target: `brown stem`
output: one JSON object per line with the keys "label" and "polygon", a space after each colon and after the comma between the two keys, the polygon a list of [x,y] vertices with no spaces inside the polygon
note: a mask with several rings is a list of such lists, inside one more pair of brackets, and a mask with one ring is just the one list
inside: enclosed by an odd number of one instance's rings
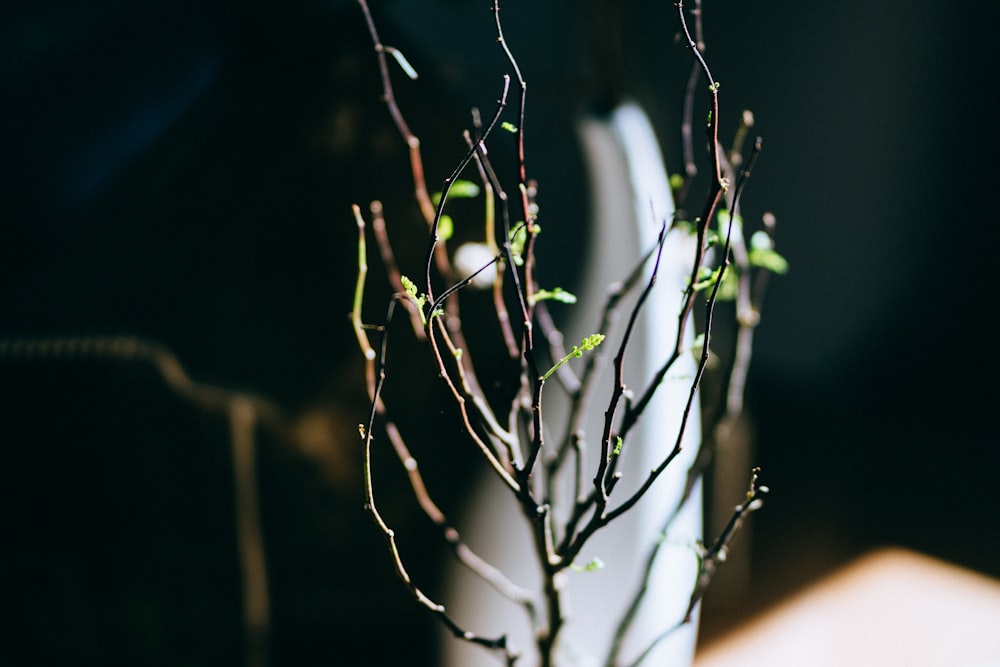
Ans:
{"label": "brown stem", "polygon": [[[380,398],[386,377],[385,367],[388,337],[388,328],[383,332],[381,350],[378,359],[377,378],[367,426],[363,431],[363,460],[365,507],[385,539],[397,575],[407,588],[416,601],[433,615],[456,637],[501,653],[509,665],[513,665],[517,656],[511,653],[506,644],[506,635],[493,638],[482,637],[462,628],[447,614],[444,606],[434,601],[414,582],[406,568],[395,536],[395,532],[385,521],[376,505],[372,472],[372,461],[371,452],[376,416],[379,411]],[[391,299],[386,317],[386,323],[391,323],[396,301]]]}
{"label": "brown stem", "polygon": [[404,141],[408,145],[416,198],[425,221],[430,225],[434,219],[434,208],[427,190],[419,139],[409,128],[395,100],[386,54],[388,50],[381,41],[366,0],[358,0],[366,22],[377,58],[383,89],[383,99],[387,106],[391,117]]}
{"label": "brown stem", "polygon": [[[406,291],[402,283],[402,275],[398,268],[387,232],[382,203],[376,200],[371,202],[370,209],[372,216],[372,226],[378,250],[388,279],[396,294],[402,294]],[[409,300],[404,300],[404,306],[410,314],[411,325],[418,339],[423,339],[425,336],[421,319],[421,314],[415,304]]]}

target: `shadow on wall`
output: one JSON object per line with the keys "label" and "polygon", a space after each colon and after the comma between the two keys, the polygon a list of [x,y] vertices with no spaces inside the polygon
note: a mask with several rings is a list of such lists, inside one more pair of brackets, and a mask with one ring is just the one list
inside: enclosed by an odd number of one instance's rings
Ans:
{"label": "shadow on wall", "polygon": [[[403,147],[383,108],[368,39],[354,3],[199,5],[98,3],[85,10],[54,1],[4,10],[2,160],[1,337],[136,335],[168,345],[193,379],[265,397],[281,408],[280,424],[257,429],[261,514],[270,569],[271,655],[275,664],[311,664],[365,656],[365,665],[429,664],[436,630],[393,577],[380,540],[361,509],[356,426],[366,412],[359,359],[346,321],[357,258],[350,203],[383,199],[391,224],[414,231],[414,242],[397,246],[401,263],[416,265],[424,250]],[[998,462],[986,418],[995,360],[975,346],[985,252],[997,235],[957,194],[988,152],[960,138],[968,113],[960,55],[938,46],[957,40],[959,18],[928,1],[900,16],[859,1],[818,8],[789,3],[705,10],[710,58],[726,104],[753,108],[766,148],[745,203],[778,214],[778,241],[794,272],[773,285],[765,310],[748,397],[759,460],[773,495],[742,544],[754,556],[744,594],[710,601],[704,631],[716,633],[853,554],[877,544],[899,544],[998,575],[991,472]],[[7,457],[1,477],[8,604],[20,612],[5,624],[8,648],[47,663],[113,660],[139,664],[237,664],[244,652],[228,423],[225,416],[191,408],[148,364],[19,354],[0,359],[0,439]],[[415,3],[394,2],[380,18],[386,40],[404,50],[423,76],[417,85],[402,81],[397,92],[426,148],[430,181],[447,175],[464,149],[460,139],[471,106],[495,103],[494,57],[463,58],[493,43],[485,9],[448,2],[421,3],[422,22],[408,20]],[[508,34],[531,87],[530,124],[542,211],[553,237],[585,218],[571,120],[602,82],[601,67],[581,70],[586,16],[553,2],[544,9],[508,8]],[[671,129],[680,89],[662,87],[658,73],[677,74],[665,10],[651,5],[626,17],[628,81],[658,120],[669,164],[678,164],[678,140]],[[411,569],[434,589],[443,552],[412,505],[396,467],[385,461],[386,506],[413,531]],[[471,458],[461,454],[426,472],[429,484],[455,490],[445,509],[460,503]],[[412,423],[446,424],[437,393],[412,395]],[[418,360],[401,370],[401,383],[428,375]]]}

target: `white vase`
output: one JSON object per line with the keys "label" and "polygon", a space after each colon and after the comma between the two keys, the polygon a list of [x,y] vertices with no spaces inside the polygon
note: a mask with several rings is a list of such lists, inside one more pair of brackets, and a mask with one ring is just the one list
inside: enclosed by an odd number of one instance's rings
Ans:
{"label": "white vase", "polygon": [[[559,634],[558,667],[603,666],[618,622],[638,588],[643,567],[654,544],[663,539],[644,602],[621,653],[621,664],[631,664],[643,650],[684,616],[698,572],[695,545],[702,535],[701,488],[698,484],[664,536],[662,532],[682,496],[687,474],[701,441],[699,412],[696,405],[688,418],[681,453],[635,507],[597,533],[581,552],[579,566],[598,558],[605,566],[597,571],[567,570],[565,580],[568,621]],[[646,251],[654,247],[663,222],[669,227],[675,210],[658,142],[645,114],[636,104],[625,103],[604,118],[588,117],[579,124],[579,134],[588,166],[592,218],[585,264],[585,281],[565,334],[567,347],[596,331],[609,285],[624,280]],[[683,293],[694,257],[695,238],[678,228],[666,236],[656,285],[645,305],[627,357],[625,383],[639,395],[673,351]],[[459,524],[464,539],[475,551],[522,587],[538,591],[541,580],[526,522],[509,491],[491,475],[484,477]],[[693,355],[685,354],[668,374],[625,444],[619,469],[623,476],[611,497],[612,509],[630,495],[674,447],[696,367]],[[510,643],[522,652],[519,664],[528,667],[539,663],[533,633],[522,608],[506,600],[465,569],[457,566],[451,574],[445,601],[449,615],[470,631],[489,637],[507,633]],[[601,348],[606,358],[591,401],[587,423],[588,483],[595,474],[605,411],[612,391],[612,362],[636,294],[627,302]],[[698,624],[696,613],[692,622],[670,634],[640,663],[644,666],[680,667],[692,664]],[[443,640],[444,664],[453,667],[500,664],[482,649],[449,636]],[[547,443],[559,442],[566,414],[565,402],[547,399],[559,391],[547,388],[545,408]],[[686,348],[693,342],[693,324],[686,326]]]}

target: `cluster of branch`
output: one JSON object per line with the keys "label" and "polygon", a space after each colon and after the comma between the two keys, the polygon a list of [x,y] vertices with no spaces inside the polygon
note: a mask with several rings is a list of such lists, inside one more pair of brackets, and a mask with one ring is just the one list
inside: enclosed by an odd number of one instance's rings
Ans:
{"label": "cluster of branch", "polygon": [[[372,469],[372,447],[377,433],[385,435],[406,471],[417,501],[461,562],[525,610],[535,629],[542,665],[551,665],[557,636],[566,619],[557,577],[570,566],[593,535],[636,505],[681,452],[685,432],[710,356],[712,318],[734,260],[737,268],[739,341],[729,376],[729,395],[719,423],[739,416],[753,329],[759,316],[760,296],[750,293],[767,269],[758,270],[753,283],[750,258],[739,221],[738,204],[760,149],[759,137],[744,161],[742,143],[753,118],[746,113],[730,152],[720,147],[718,85],[703,58],[699,6],[695,12],[697,41],[688,26],[683,2],[676,3],[681,30],[694,58],[685,104],[686,188],[695,175],[691,117],[697,80],[707,77],[710,110],[706,141],[712,174],[700,216],[691,224],[697,241],[688,287],[684,295],[671,354],[645,387],[633,396],[626,392],[625,360],[644,305],[655,284],[668,222],[663,220],[658,242],[608,300],[602,313],[601,330],[617,317],[625,294],[636,294],[613,358],[613,391],[606,407],[594,477],[588,482],[584,466],[585,444],[579,434],[604,336],[591,336],[567,353],[534,277],[538,211],[534,199],[536,186],[526,176],[524,119],[527,85],[504,37],[498,0],[492,7],[497,39],[511,70],[502,79],[497,107],[485,123],[474,113],[473,129],[464,134],[467,152],[444,182],[436,202],[427,192],[419,139],[410,129],[394,97],[389,66],[390,55],[410,77],[416,75],[399,51],[382,43],[366,1],[358,0],[374,46],[388,111],[409,150],[415,197],[430,234],[420,286],[400,272],[388,237],[384,206],[376,200],[369,207],[373,236],[395,294],[388,306],[383,326],[366,325],[362,316],[367,269],[367,220],[360,206],[352,208],[358,231],[358,275],[351,321],[366,364],[366,385],[371,407],[367,422],[358,426],[363,443],[365,504],[386,541],[396,572],[415,598],[457,637],[496,652],[511,666],[519,657],[503,633],[489,638],[468,631],[414,581],[408,570],[394,531],[378,508]],[[383,394],[389,363],[389,324],[403,307],[418,338],[425,342],[440,377],[454,401],[465,435],[491,470],[515,498],[532,529],[533,545],[544,575],[541,595],[523,589],[473,552],[434,501]],[[675,445],[635,489],[618,498],[618,468],[622,448],[666,376],[688,349],[683,341],[697,303],[705,303],[703,341]],[[487,271],[491,276],[497,320],[511,363],[517,365],[521,387],[503,417],[485,399],[462,329],[458,293]],[[451,191],[469,169],[475,169],[486,198],[485,244],[493,258],[471,273],[459,274],[447,251],[443,223]],[[755,471],[746,502],[737,507],[723,535],[701,553],[701,575],[694,586],[685,622],[699,601],[740,522],[759,505],[767,487],[757,487]],[[571,406],[565,440],[552,446],[545,442],[543,395],[550,377],[570,396]],[[494,170],[486,146],[498,126],[516,135],[517,184],[506,188]],[[572,459],[575,463],[573,503],[564,522],[555,520],[553,479]],[[647,588],[643,581],[616,637],[624,637]],[[705,456],[689,472],[683,504],[708,462]],[[721,208],[728,213],[728,223],[720,235],[712,230]],[[566,361],[586,354],[587,359],[578,376]],[[544,356],[559,361],[547,370],[538,365]],[[660,546],[656,545],[649,556],[646,578]],[[617,640],[607,664],[617,664]],[[513,106],[515,122],[501,121]],[[718,265],[708,266],[718,245]],[[652,265],[650,277],[643,281],[645,266]]]}

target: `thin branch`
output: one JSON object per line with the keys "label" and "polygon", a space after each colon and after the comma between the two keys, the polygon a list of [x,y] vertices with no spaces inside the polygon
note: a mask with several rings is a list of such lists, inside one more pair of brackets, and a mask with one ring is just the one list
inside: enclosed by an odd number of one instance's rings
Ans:
{"label": "thin branch", "polygon": [[[550,359],[561,359],[567,355],[562,331],[557,327],[545,301],[535,301],[534,310],[539,329],[548,347]],[[555,376],[564,391],[571,396],[579,392],[581,388],[580,381],[569,365],[563,363],[556,371]]]}
{"label": "thin branch", "polygon": [[708,127],[710,158],[714,173],[701,217],[697,219],[696,234],[697,244],[688,284],[688,290],[678,317],[677,335],[673,352],[656,374],[639,399],[625,413],[619,434],[624,438],[638,420],[671,367],[684,352],[684,340],[695,297],[694,287],[696,283],[707,253],[707,233],[719,202],[730,185],[723,178],[718,141],[719,113],[718,86],[688,29],[684,14],[682,1],[677,1],[677,6],[682,29],[692,53],[709,81],[708,89],[711,97],[711,110]]}
{"label": "thin branch", "polygon": [[[406,61],[398,51],[382,44],[367,4],[364,0],[359,0],[378,60],[383,87],[383,96],[393,120],[410,151],[411,169],[415,185],[415,194],[422,213],[431,230],[425,277],[426,298],[432,302],[431,313],[442,304],[434,302],[434,294],[431,278],[431,267],[436,263],[439,274],[450,279],[452,271],[444,246],[439,243],[439,231],[441,216],[451,187],[475,152],[471,150],[453,174],[445,182],[437,208],[433,204],[427,192],[419,140],[409,128],[395,99],[385,54],[390,52],[402,65]],[[510,447],[510,440],[504,437],[484,400],[480,400],[471,366],[467,360],[458,362],[463,373],[463,386],[475,387],[470,393],[478,398],[474,401],[484,415],[488,415],[490,423],[495,426],[494,432]],[[465,347],[461,337],[457,302],[453,300],[444,304],[448,314],[447,321],[457,323],[449,328],[441,329],[452,352]],[[484,137],[492,130],[506,102],[508,82],[505,78],[504,90],[500,103],[500,109],[485,132]],[[444,370],[443,363],[436,349],[436,344],[431,336],[440,368]],[[502,470],[492,456],[487,456],[497,470]],[[379,246],[384,249],[389,246],[385,243]],[[488,451],[484,444],[480,442],[483,450]],[[457,393],[453,384],[449,383],[453,391]],[[451,341],[458,338],[457,344]],[[400,284],[395,287],[399,292]]]}
{"label": "thin branch", "polygon": [[430,225],[434,219],[434,208],[427,190],[419,139],[409,128],[396,102],[386,57],[387,52],[399,53],[382,44],[366,0],[358,0],[366,22],[376,54],[383,88],[383,99],[400,134],[409,149],[411,166],[416,198],[425,221]]}
{"label": "thin branch", "polygon": [[[589,400],[595,384],[596,372],[605,358],[602,350],[607,346],[603,346],[587,357],[580,379],[575,381],[575,387],[566,388],[571,400],[563,439],[556,454],[547,461],[549,492],[550,496],[556,478],[570,452],[575,456],[574,508],[564,526],[563,537],[572,536],[580,520],[593,504],[595,494],[584,495],[583,467],[586,445],[583,435],[583,424],[589,408]],[[618,310],[620,303],[638,284],[643,275],[643,268],[660,246],[654,245],[638,262],[623,282],[614,283],[608,287],[608,293],[595,331],[611,333],[619,314]],[[563,351],[553,355],[559,358],[565,355]]]}
{"label": "thin branch", "polygon": [[394,449],[407,474],[412,489],[418,504],[431,521],[439,528],[445,541],[452,549],[458,559],[465,567],[488,583],[503,596],[525,608],[529,618],[534,619],[536,615],[536,603],[531,593],[510,581],[501,571],[480,557],[462,541],[460,533],[447,518],[430,496],[420,472],[417,460],[412,455],[394,422],[386,422],[385,430]]}
{"label": "thin branch", "polygon": [[760,468],[755,468],[751,478],[750,488],[744,502],[736,507],[725,527],[711,547],[702,551],[700,555],[700,573],[696,584],[690,596],[688,606],[684,614],[678,622],[655,637],[639,656],[631,662],[626,667],[638,667],[662,641],[666,639],[679,629],[692,621],[695,610],[702,599],[717,569],[725,559],[730,544],[749,514],[762,507],[764,497],[769,491],[768,487],[756,485]]}
{"label": "thin branch", "polygon": [[[709,360],[711,335],[714,312],[725,271],[729,264],[729,236],[727,235],[723,258],[715,284],[706,305],[706,316],[704,338],[700,359],[695,372],[695,376],[691,384],[673,449],[647,477],[640,486],[628,499],[615,509],[607,513],[607,520],[610,521],[624,513],[633,507],[671,463],[682,452],[683,442],[692,411],[696,403],[696,399],[700,384]],[[733,224],[730,220],[730,230]],[[688,289],[693,292],[693,286]]]}
{"label": "thin branch", "polygon": [[[446,275],[451,274],[446,255],[441,260],[443,246],[439,244],[439,226],[451,187],[474,156],[477,148],[472,148],[444,184],[437,208],[428,217],[431,230],[426,266],[425,281],[426,297],[430,304],[429,312],[433,314],[443,306],[449,310],[447,318],[428,317],[425,332],[431,344],[439,369],[460,406],[468,431],[489,462],[508,486],[516,490],[518,485],[503,467],[489,447],[475,433],[465,405],[466,400],[448,374],[431,327],[435,327],[448,346],[453,358],[461,354],[462,344],[455,344],[452,338],[462,336],[458,326],[457,303],[453,300],[435,299],[431,276],[436,256],[439,271]],[[419,154],[419,143],[409,130],[393,96],[384,57],[385,49],[379,39],[366,3],[359,0],[379,58],[385,96],[390,112],[407,142]],[[501,429],[477,390],[478,386],[466,362],[459,360],[459,371],[462,384],[474,397],[474,403],[490,424],[494,434],[508,447],[513,447],[512,440]],[[484,139],[495,126],[506,103],[509,80],[505,75],[503,92],[499,101],[497,112],[483,134]],[[360,330],[359,302],[361,295],[356,288],[354,321],[356,333]],[[424,202],[418,190],[418,197],[426,218],[429,198]],[[355,213],[363,239],[363,221],[357,208]],[[423,184],[422,169],[414,167],[414,174]],[[359,274],[359,285],[363,284],[363,276],[368,269],[365,264]],[[373,354],[362,345],[366,359]],[[445,297],[452,293],[453,289],[445,293]]]}
{"label": "thin branch", "polygon": [[701,565],[701,572],[697,586],[691,595],[689,605],[684,617],[685,622],[690,622],[694,609],[702,598],[718,568],[725,560],[731,544],[749,514],[763,507],[763,497],[769,493],[769,487],[758,484],[759,468],[755,468],[751,477],[750,485],[744,502],[735,507],[732,515],[724,528],[713,544],[702,554]]}
{"label": "thin branch", "polygon": [[452,172],[444,181],[437,207],[432,218],[429,243],[425,273],[425,281],[428,300],[437,305],[431,281],[435,250],[439,246],[440,240],[439,232],[441,219],[447,202],[449,193],[455,182],[473,159],[479,151],[482,156],[485,152],[482,148],[486,139],[498,122],[507,104],[507,98],[509,91],[510,79],[508,75],[504,75],[502,92],[497,104],[497,108],[490,122],[484,130],[482,139],[469,149]]}
{"label": "thin branch", "polygon": [[[685,188],[694,178],[698,172],[697,163],[694,156],[693,133],[693,109],[696,89],[702,70],[698,62],[694,60],[685,87],[682,104],[682,120],[681,125],[682,147],[684,159],[684,168],[686,177]],[[702,30],[702,19],[701,0],[695,0],[695,8],[690,11],[695,19],[696,47],[703,51],[705,46]],[[691,35],[687,35],[689,44]]]}
{"label": "thin branch", "polygon": [[[460,562],[506,597],[524,606],[530,617],[534,617],[536,605],[529,593],[509,581],[499,570],[483,560],[461,541],[458,531],[451,525],[431,498],[420,474],[416,459],[411,455],[394,422],[387,419],[383,425],[393,447],[408,476],[419,505],[425,513],[441,530],[446,542],[451,546]],[[360,346],[366,359],[366,366],[373,357],[374,351],[360,322],[361,297],[367,265],[365,258],[364,222],[356,206],[355,213],[361,233],[359,241],[359,274],[353,318]],[[387,342],[384,336],[383,341],[383,356],[377,373],[378,379],[370,395],[376,413],[385,415],[386,408],[381,398],[380,388],[385,379],[384,358]],[[370,420],[365,436],[369,441],[374,424]],[[370,479],[370,463],[366,462],[366,476]],[[380,518],[377,523],[384,525]]]}
{"label": "thin branch", "polygon": [[[434,315],[455,291],[462,287],[464,283],[453,285],[436,298],[433,293],[431,277],[432,260],[438,240],[438,229],[449,192],[454,183],[478,152],[483,157],[483,142],[479,141],[472,147],[444,183],[432,226],[430,244],[427,254],[426,277],[427,297],[431,304],[429,309],[430,315],[425,326],[427,337],[440,374],[455,399],[468,435],[475,443],[491,467],[506,485],[517,494],[522,485],[511,476],[488,445],[478,436],[468,413],[466,395],[458,389],[444,361],[435,332],[443,338],[453,360],[462,354],[461,349],[452,344],[450,334],[459,333],[459,329],[449,329],[445,318]],[[497,123],[504,108],[509,87],[509,77],[504,75],[504,86],[497,110],[488,126],[484,130],[483,137],[488,136]],[[484,402],[476,402],[478,409],[485,415],[491,412]],[[512,458],[516,457],[513,447],[513,441],[508,439],[506,443],[511,447],[510,452]],[[493,419],[490,426],[498,432],[502,432],[497,422]],[[464,375],[464,368],[459,358],[459,373]]]}
{"label": "thin branch", "polygon": [[391,321],[396,302],[394,298],[389,305],[386,317],[387,327],[382,333],[381,351],[378,356],[377,379],[367,425],[362,434],[363,442],[363,468],[364,476],[365,508],[370,514],[386,541],[396,573],[418,603],[425,608],[433,615],[456,637],[501,653],[509,665],[513,665],[518,657],[507,649],[506,634],[495,638],[482,637],[462,628],[446,613],[445,607],[426,595],[410,576],[405,566],[396,540],[395,533],[384,520],[376,505],[372,473],[372,441],[379,401],[386,377],[385,369],[388,338],[388,325]]}
{"label": "thin branch", "polygon": [[[509,314],[503,294],[505,263],[496,238],[496,192],[492,182],[486,171],[479,150],[474,155],[476,164],[484,190],[485,212],[485,242],[492,255],[498,258],[492,288],[493,303],[502,337],[510,359],[516,359],[520,354],[517,341],[511,328]],[[474,149],[476,144],[482,139],[480,114],[475,109],[473,115],[476,136],[475,140],[468,132],[462,133],[469,149]]]}
{"label": "thin branch", "polygon": [[[523,331],[523,356],[533,379],[539,377],[537,366],[534,356],[532,304],[535,287],[533,274],[534,258],[534,246],[537,234],[535,222],[537,216],[526,174],[525,151],[525,114],[527,85],[517,62],[506,41],[500,17],[500,0],[495,0],[492,7],[498,43],[513,70],[520,89],[518,119],[515,131],[517,139],[517,162],[519,175],[518,190],[520,194],[526,234],[523,256],[523,280],[519,276],[509,250],[510,228],[509,217],[505,216],[505,226],[507,259],[515,286],[521,311]],[[541,430],[537,429],[535,435],[534,449],[541,449]],[[532,406],[536,413],[541,406]],[[529,458],[534,459],[537,454],[529,454]],[[525,472],[531,472],[529,466]]]}
{"label": "thin branch", "polygon": [[[712,109],[708,127],[710,154],[715,176],[710,185],[703,213],[697,226],[697,246],[686,296],[679,315],[674,351],[635,404],[627,406],[617,437],[624,439],[639,418],[671,366],[683,353],[685,332],[694,303],[695,293],[694,286],[707,252],[707,232],[716,208],[728,185],[722,176],[718,142],[718,86],[689,31],[684,15],[683,2],[679,1],[677,5],[682,30],[695,57],[709,81]],[[614,409],[620,399],[621,380],[616,369],[616,389],[605,420],[605,432],[602,438],[602,454],[595,482],[595,510],[589,521],[571,541],[567,551],[574,556],[592,534],[632,508],[676,457],[681,453],[687,424],[694,405],[701,378],[707,365],[712,314],[720,285],[723,266],[706,308],[707,319],[703,351],[689,393],[673,448],[630,496],[613,510],[607,510],[609,486],[617,481],[617,477],[608,477],[610,444],[612,437],[611,427]],[[724,261],[728,261],[728,246]]]}
{"label": "thin branch", "polygon": [[[383,204],[378,200],[370,202],[370,211],[372,215],[372,229],[374,233],[377,247],[388,279],[395,293],[405,293],[405,288],[402,282],[402,275],[398,268],[387,232]],[[406,299],[403,303],[410,315],[411,325],[418,340],[424,339],[425,335],[420,312],[414,303]],[[360,211],[355,211],[355,217],[359,216]],[[363,225],[362,221],[359,225]]]}
{"label": "thin branch", "polygon": [[[611,441],[614,437],[614,424],[617,410],[625,393],[624,372],[624,364],[626,353],[642,307],[655,285],[667,226],[663,224],[659,233],[651,276],[632,309],[614,361],[614,375],[613,390],[605,415],[598,468],[593,481],[594,492],[588,499],[587,504],[593,503],[594,511],[586,525],[577,533],[567,531],[564,544],[565,562],[572,562],[590,536],[609,522],[606,510],[612,485],[615,478],[609,477],[612,455]],[[575,513],[582,511],[578,505]]]}
{"label": "thin branch", "polygon": [[[702,477],[710,461],[717,442],[742,413],[742,398],[745,387],[746,370],[750,362],[753,328],[756,323],[745,314],[741,315],[741,303],[749,303],[750,281],[750,268],[741,227],[732,223],[737,219],[740,197],[759,155],[762,141],[758,138],[736,185],[728,235],[733,256],[739,272],[739,291],[742,296],[737,299],[737,321],[739,326],[724,412],[699,450],[697,459],[688,471],[684,490],[659,533],[665,537],[669,532],[670,524],[689,499],[697,480]],[[605,666],[610,667],[616,664],[625,638],[649,589],[649,582],[654,564],[665,541],[661,539],[655,542],[645,562],[639,587],[626,612],[620,621]],[[743,164],[742,155],[735,153],[730,157],[734,163]],[[734,151],[739,147],[739,142],[734,140]],[[721,282],[723,276],[720,271],[717,281]]]}

